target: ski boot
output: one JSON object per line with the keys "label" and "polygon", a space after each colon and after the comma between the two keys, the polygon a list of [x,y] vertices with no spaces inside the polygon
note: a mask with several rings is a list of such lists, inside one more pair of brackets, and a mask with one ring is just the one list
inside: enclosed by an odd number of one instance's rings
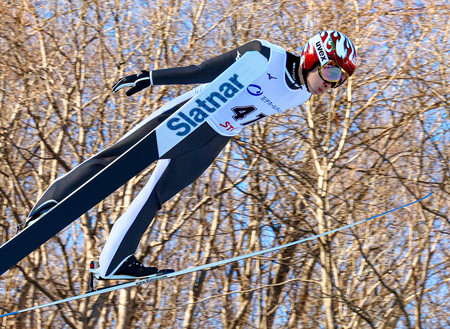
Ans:
{"label": "ski boot", "polygon": [[156,276],[163,275],[175,272],[175,270],[171,269],[164,269],[160,270],[155,267],[146,267],[136,259],[136,257],[132,255],[121,265],[115,273],[107,278],[101,277],[99,268],[96,268],[96,263],[91,261],[90,268],[90,291],[94,291],[94,278],[98,280],[130,280],[143,279],[152,276]]}

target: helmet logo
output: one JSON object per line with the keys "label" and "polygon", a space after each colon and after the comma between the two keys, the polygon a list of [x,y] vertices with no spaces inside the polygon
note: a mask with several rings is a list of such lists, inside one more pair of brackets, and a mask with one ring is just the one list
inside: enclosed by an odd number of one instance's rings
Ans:
{"label": "helmet logo", "polygon": [[319,42],[317,42],[316,45],[317,52],[319,56],[321,62],[323,62],[327,60],[327,56],[323,49],[322,44]]}
{"label": "helmet logo", "polygon": [[330,61],[329,60],[329,59],[321,39],[320,35],[316,34],[313,38],[316,40],[312,40],[314,45],[315,50],[320,62],[320,65],[323,66]]}
{"label": "helmet logo", "polygon": [[330,37],[328,37],[327,42],[325,46],[326,46],[326,51],[328,52],[332,52],[336,48],[332,38]]}

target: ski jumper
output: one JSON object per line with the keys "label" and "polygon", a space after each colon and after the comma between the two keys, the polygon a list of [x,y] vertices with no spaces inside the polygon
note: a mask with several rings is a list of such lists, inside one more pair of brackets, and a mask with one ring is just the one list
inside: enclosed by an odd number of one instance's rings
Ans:
{"label": "ski jumper", "polygon": [[[243,128],[268,116],[282,112],[307,101],[311,95],[305,86],[301,85],[299,76],[300,58],[278,46],[262,40],[254,40],[240,47],[208,60],[197,66],[193,66],[150,71],[150,81],[152,85],[191,84],[204,84],[212,81],[247,51],[258,51],[268,59],[268,70],[248,86],[244,92],[213,114],[199,127],[159,160],[149,180],[130,205],[115,223],[100,256],[100,273],[103,278],[107,278],[113,274],[127,258],[135,252],[143,234],[163,204],[198,178],[211,164],[232,137],[240,132]],[[195,95],[203,90],[206,85],[201,85],[165,104],[125,135],[116,143],[88,159],[54,182],[46,191],[35,206],[32,211],[49,200],[60,201],[113,160],[137,141],[150,132]],[[205,103],[198,106],[209,106]],[[180,124],[179,129],[184,129]]]}

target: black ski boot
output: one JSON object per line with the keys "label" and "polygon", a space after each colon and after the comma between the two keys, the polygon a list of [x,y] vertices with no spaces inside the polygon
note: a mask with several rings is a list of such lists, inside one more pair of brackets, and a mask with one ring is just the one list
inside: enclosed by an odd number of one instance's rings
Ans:
{"label": "black ski boot", "polygon": [[89,285],[90,289],[89,292],[91,292],[109,288],[111,287],[123,285],[127,283],[121,283],[113,286],[109,286],[98,288],[100,289],[95,288],[94,279],[101,280],[129,280],[138,279],[145,280],[146,278],[162,276],[175,272],[173,269],[165,269],[159,270],[155,267],[146,267],[141,264],[134,256],[130,256],[121,266],[117,272],[107,278],[100,277],[100,268],[97,267],[97,263],[93,261],[90,264],[90,268],[89,270],[90,274]]}
{"label": "black ski boot", "polygon": [[151,276],[157,274],[169,274],[175,271],[170,269],[159,270],[155,267],[146,267],[136,259],[136,257],[132,255],[121,265],[111,278],[112,279],[139,279]]}

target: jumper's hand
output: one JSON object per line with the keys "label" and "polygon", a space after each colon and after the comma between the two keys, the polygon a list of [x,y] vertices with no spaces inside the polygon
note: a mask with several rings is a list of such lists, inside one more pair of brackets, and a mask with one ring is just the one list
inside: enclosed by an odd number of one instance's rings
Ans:
{"label": "jumper's hand", "polygon": [[141,73],[128,76],[124,77],[120,79],[113,85],[112,90],[114,94],[116,92],[122,88],[127,87],[131,87],[126,93],[127,96],[130,96],[136,93],[149,87],[150,85],[150,79],[149,72],[144,69]]}

